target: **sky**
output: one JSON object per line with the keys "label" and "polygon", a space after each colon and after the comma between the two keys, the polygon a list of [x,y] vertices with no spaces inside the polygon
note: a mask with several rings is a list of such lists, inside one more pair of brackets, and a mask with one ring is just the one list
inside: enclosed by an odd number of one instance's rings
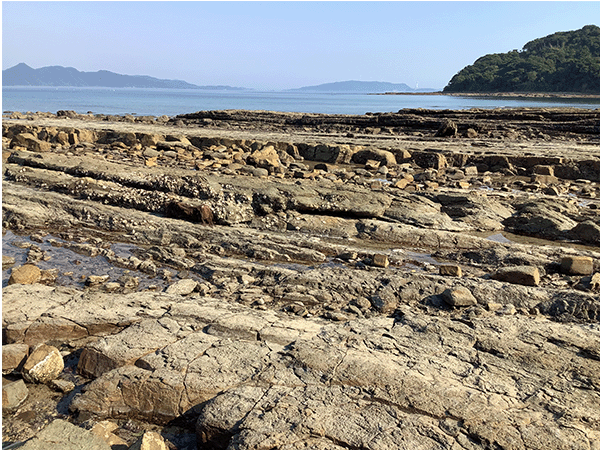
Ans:
{"label": "sky", "polygon": [[34,68],[57,65],[89,72],[104,70],[130,75],[147,75],[158,78],[183,80],[198,85],[225,85],[266,90],[279,90],[350,80],[404,83],[413,87],[442,89],[457,72],[483,55],[521,49],[528,41],[560,31],[576,30],[591,24],[600,25],[600,1],[570,2],[500,2],[368,1],[248,2],[144,1],[56,2],[2,1],[2,70],[23,62]]}

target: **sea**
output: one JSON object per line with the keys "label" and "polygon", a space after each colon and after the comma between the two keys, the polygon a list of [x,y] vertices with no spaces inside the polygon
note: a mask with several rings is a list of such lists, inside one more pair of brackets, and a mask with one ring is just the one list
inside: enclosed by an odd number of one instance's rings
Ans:
{"label": "sea", "polygon": [[529,107],[575,107],[589,109],[600,109],[600,99],[512,98],[499,98],[439,95],[385,95],[358,93],[324,93],[297,91],[213,90],[191,89],[164,89],[77,87],[2,87],[2,111],[37,112],[50,112],[55,113],[59,110],[72,110],[81,114],[88,114],[172,116],[200,111],[238,109],[249,110],[337,114],[361,114],[383,112],[396,112],[402,109],[419,108],[439,110],[446,109],[464,109],[479,108],[483,109]]}

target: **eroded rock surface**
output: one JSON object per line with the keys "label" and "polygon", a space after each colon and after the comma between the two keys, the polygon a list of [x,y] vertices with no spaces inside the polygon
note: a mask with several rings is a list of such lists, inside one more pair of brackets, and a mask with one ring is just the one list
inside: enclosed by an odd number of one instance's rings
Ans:
{"label": "eroded rock surface", "polygon": [[[39,392],[46,396],[44,414],[98,430],[109,440],[133,448],[159,429],[169,449],[345,448],[502,449],[600,448],[600,300],[598,296],[599,218],[597,111],[525,109],[466,112],[413,110],[360,116],[231,111],[200,112],[171,118],[91,116],[74,113],[15,115],[3,122],[3,255],[3,356],[12,382],[35,346],[55,347],[65,366],[46,386],[28,383],[4,414],[3,441],[24,441],[42,430]],[[35,280],[14,282],[21,266],[35,271]],[[27,446],[47,438],[43,431]]]}

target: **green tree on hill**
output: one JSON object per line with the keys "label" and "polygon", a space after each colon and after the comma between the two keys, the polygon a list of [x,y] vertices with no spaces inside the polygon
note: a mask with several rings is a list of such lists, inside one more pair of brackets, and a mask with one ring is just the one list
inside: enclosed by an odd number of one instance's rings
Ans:
{"label": "green tree on hill", "polygon": [[566,32],[560,32],[528,42],[521,51],[514,50],[507,53],[485,55],[456,74],[445,88],[443,92],[559,92],[600,93],[600,26],[588,25],[579,30]]}

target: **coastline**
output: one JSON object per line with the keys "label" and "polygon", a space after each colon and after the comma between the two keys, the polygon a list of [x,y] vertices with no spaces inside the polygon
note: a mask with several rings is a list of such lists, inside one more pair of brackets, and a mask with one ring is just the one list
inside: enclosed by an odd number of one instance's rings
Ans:
{"label": "coastline", "polygon": [[[597,129],[600,110],[543,107],[531,108],[451,110],[408,109],[394,113],[354,115],[225,110],[162,116],[79,114],[67,109],[54,113],[15,113],[3,117],[3,351],[15,357],[2,362],[9,404],[3,406],[3,446],[13,448],[29,440],[60,442],[67,426],[89,439],[94,428],[116,447],[136,449],[138,440],[160,435],[170,449],[222,448],[240,443],[241,450],[272,435],[285,448],[358,448],[357,433],[380,437],[386,448],[439,448],[422,436],[442,436],[444,448],[487,448],[483,443],[508,449],[526,422],[530,449],[567,447],[576,428],[588,446],[600,436],[589,418],[597,403],[600,368],[595,343],[600,341],[599,267],[600,149]],[[25,371],[39,345],[60,364],[48,369],[51,386],[34,382]],[[521,402],[537,392],[544,385],[544,398]],[[343,420],[356,428],[332,421],[332,411]],[[555,410],[569,410],[569,415],[556,417]]]}
{"label": "coastline", "polygon": [[600,94],[566,93],[525,92],[477,93],[471,93],[467,92],[461,93],[448,93],[440,91],[435,92],[396,92],[376,93],[372,95],[410,95],[433,96],[473,97],[474,98],[513,98],[511,99],[520,98],[537,98],[552,99],[556,98],[565,99],[600,99]]}

